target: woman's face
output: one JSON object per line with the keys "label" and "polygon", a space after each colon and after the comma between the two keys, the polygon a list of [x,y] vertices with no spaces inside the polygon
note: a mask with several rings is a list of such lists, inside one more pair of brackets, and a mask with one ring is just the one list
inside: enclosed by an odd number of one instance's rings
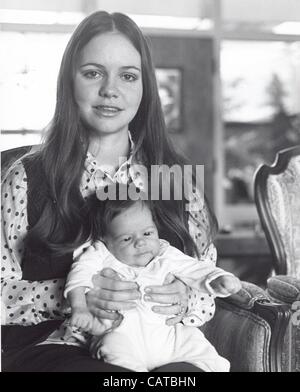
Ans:
{"label": "woman's face", "polygon": [[111,133],[124,132],[128,130],[128,125],[137,113],[142,97],[143,92],[141,62],[141,57],[139,53],[128,39],[120,33],[116,32],[109,32],[94,37],[81,51],[76,69],[74,81],[74,91],[76,103],[78,104],[81,118],[85,123],[100,135]]}

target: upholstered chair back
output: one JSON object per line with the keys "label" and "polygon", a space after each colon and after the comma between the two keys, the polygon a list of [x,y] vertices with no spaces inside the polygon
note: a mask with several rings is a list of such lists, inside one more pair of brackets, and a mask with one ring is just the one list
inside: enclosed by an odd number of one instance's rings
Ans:
{"label": "upholstered chair back", "polygon": [[262,226],[264,230],[270,247],[274,262],[274,269],[276,274],[287,274],[300,279],[300,146],[296,146],[282,151],[278,153],[274,164],[271,166],[264,165],[259,168],[255,176],[255,200]]}
{"label": "upholstered chair back", "polygon": [[4,178],[7,171],[11,165],[12,165],[20,158],[31,151],[33,151],[39,147],[37,146],[33,146],[29,145],[27,146],[23,146],[14,148],[7,150],[2,151],[1,154],[1,179],[3,179]]}

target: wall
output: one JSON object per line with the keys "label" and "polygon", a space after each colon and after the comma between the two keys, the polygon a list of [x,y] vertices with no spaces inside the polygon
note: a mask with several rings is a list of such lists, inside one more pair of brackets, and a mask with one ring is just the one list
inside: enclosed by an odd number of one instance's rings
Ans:
{"label": "wall", "polygon": [[235,0],[221,0],[223,18],[228,21],[244,22],[265,22],[263,23],[281,21],[300,21],[300,15],[299,0],[241,0],[243,1]]}
{"label": "wall", "polygon": [[83,4],[83,0],[51,0],[53,1],[45,0],[0,0],[0,8],[5,9],[31,10],[59,11],[81,11]]}
{"label": "wall", "polygon": [[107,10],[109,12],[122,12],[132,14],[145,14],[174,16],[185,17],[195,17],[200,16],[201,10],[201,0],[185,0],[184,2],[181,0],[154,0],[148,1],[142,0],[93,0],[94,2],[95,9]]}
{"label": "wall", "polygon": [[90,12],[97,10],[105,10],[109,12],[121,12],[133,14],[171,15],[181,17],[196,17],[200,16],[202,12],[201,1],[197,0],[185,0],[185,3],[180,0],[153,0],[148,2],[139,0],[50,0],[0,0],[0,9],[40,10],[59,11],[79,11],[86,10]]}
{"label": "wall", "polygon": [[212,179],[213,171],[213,87],[212,83],[213,77],[213,51],[212,40],[209,38],[205,38],[166,36],[151,36],[151,40],[155,66],[160,67],[178,67],[182,69],[183,75],[182,108],[184,128],[178,134],[171,134],[173,139],[176,144],[187,156],[192,164],[205,164],[205,190],[208,197],[212,202],[213,192],[213,183]]}

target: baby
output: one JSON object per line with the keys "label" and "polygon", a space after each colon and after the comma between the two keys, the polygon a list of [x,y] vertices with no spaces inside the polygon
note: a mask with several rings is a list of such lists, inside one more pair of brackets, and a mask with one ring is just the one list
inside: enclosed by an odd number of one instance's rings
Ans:
{"label": "baby", "polygon": [[72,308],[71,325],[78,327],[94,335],[91,342],[91,352],[97,358],[102,358],[107,362],[137,371],[148,371],[171,362],[188,362],[206,371],[229,371],[230,364],[226,359],[220,356],[198,328],[179,323],[174,326],[165,325],[166,317],[150,310],[152,305],[143,298],[136,301],[136,308],[122,312],[124,317],[120,325],[112,330],[112,320],[98,320],[88,310],[85,298],[86,290],[93,288],[92,276],[104,268],[109,267],[116,271],[122,279],[138,282],[140,292],[144,295],[144,287],[151,285],[162,285],[169,272],[186,284],[212,296],[228,296],[238,291],[241,287],[239,279],[215,266],[211,260],[197,260],[185,254],[164,240],[159,239],[157,228],[147,201],[121,201],[106,201],[101,221],[103,241],[96,241],[74,261],[66,283],[65,294]]}

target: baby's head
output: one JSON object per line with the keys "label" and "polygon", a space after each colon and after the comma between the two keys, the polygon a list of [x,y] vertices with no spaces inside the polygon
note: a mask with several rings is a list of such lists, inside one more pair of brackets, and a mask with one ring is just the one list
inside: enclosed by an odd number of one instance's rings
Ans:
{"label": "baby's head", "polygon": [[160,245],[158,231],[152,215],[151,208],[149,202],[141,198],[138,200],[107,200],[97,203],[101,205],[101,217],[97,214],[99,218],[100,232],[102,238],[110,252],[120,261],[128,265],[135,266],[144,267],[159,253]]}

